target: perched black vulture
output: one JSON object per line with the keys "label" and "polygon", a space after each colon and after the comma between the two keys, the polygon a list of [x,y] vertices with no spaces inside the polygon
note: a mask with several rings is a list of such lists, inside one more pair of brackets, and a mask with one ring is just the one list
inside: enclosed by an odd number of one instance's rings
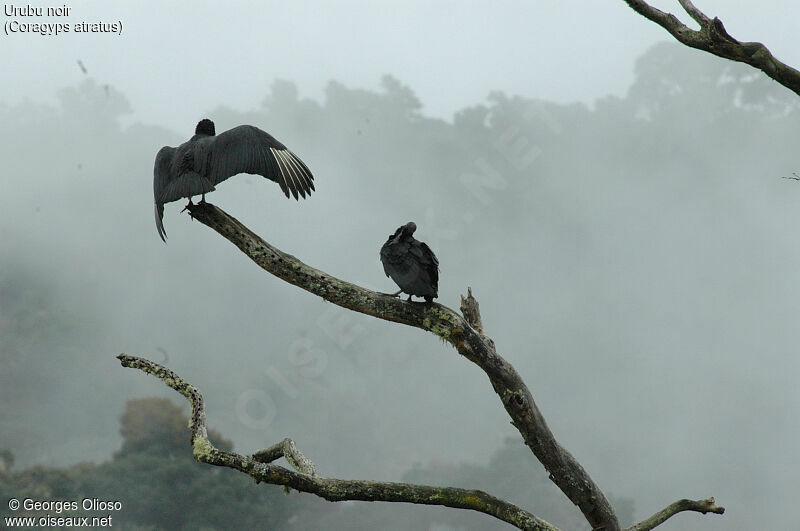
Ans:
{"label": "perched black vulture", "polygon": [[156,156],[154,168],[154,181],[155,219],[159,235],[165,242],[166,235],[163,225],[164,204],[188,197],[190,205],[192,196],[201,195],[204,202],[205,194],[214,190],[215,185],[234,175],[241,173],[258,174],[278,183],[286,196],[290,198],[290,191],[296,200],[300,195],[304,198],[314,190],[313,177],[307,166],[281,143],[269,134],[253,126],[242,124],[216,136],[214,123],[208,119],[203,119],[197,124],[194,136],[176,148],[167,146],[163,147]]}
{"label": "perched black vulture", "polygon": [[414,295],[425,298],[426,302],[430,302],[438,296],[438,288],[439,264],[435,255],[426,244],[415,239],[413,235],[416,230],[416,225],[413,221],[396,229],[394,234],[390,236],[380,251],[380,258],[387,276],[392,278],[401,289],[395,296],[403,292],[409,294],[408,301]]}

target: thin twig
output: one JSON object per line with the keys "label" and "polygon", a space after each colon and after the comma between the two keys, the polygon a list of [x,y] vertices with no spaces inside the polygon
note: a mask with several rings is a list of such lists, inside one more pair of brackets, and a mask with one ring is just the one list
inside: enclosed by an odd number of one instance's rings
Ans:
{"label": "thin twig", "polygon": [[692,511],[704,514],[708,513],[723,514],[725,509],[716,505],[714,497],[703,500],[696,500],[682,499],[670,505],[647,519],[628,528],[624,531],[648,531],[656,527],[674,515],[686,511]]}

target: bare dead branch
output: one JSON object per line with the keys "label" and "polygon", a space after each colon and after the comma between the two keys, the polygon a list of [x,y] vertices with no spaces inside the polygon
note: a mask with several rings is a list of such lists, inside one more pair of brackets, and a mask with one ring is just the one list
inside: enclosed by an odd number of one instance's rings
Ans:
{"label": "bare dead branch", "polygon": [[[477,365],[487,374],[494,389],[526,444],[548,471],[550,478],[582,512],[594,530],[617,531],[621,529],[614,511],[603,493],[576,459],[557,442],[524,382],[512,365],[496,352],[494,342],[483,333],[478,305],[470,290],[462,302],[464,316],[441,304],[403,301],[341,280],[309,266],[298,259],[270,245],[234,218],[212,204],[204,203],[187,206],[191,216],[221,234],[267,272],[339,306],[364,314],[430,331],[454,346],[459,353]],[[464,491],[459,489],[319,478],[303,471],[313,470],[313,465],[287,440],[261,451],[249,458],[213,448],[205,435],[205,420],[200,396],[199,407],[193,410],[193,426],[203,426],[203,437],[193,431],[193,444],[195,460],[234,468],[249,474],[258,480],[290,487],[335,501],[344,500],[391,501],[438,505],[475,510],[489,514],[525,529],[554,529],[551,525],[516,507],[480,491]],[[145,360],[122,355],[123,365],[136,366],[159,377],[192,401],[196,390],[162,367]],[[269,463],[280,455],[289,456],[298,473]]]}
{"label": "bare dead branch", "polygon": [[688,46],[731,60],[748,64],[760,70],[774,80],[800,95],[800,72],[775,58],[763,44],[758,42],[741,42],[732,37],[725,29],[720,18],[710,18],[693,5],[690,0],[679,0],[680,4],[693,20],[699,24],[700,30],[693,30],[682,23],[676,16],[653,7],[643,0],[624,0],[633,10],[664,28],[680,42]]}
{"label": "bare dead branch", "polygon": [[460,307],[462,314],[467,321],[479,334],[483,334],[483,326],[478,301],[472,296],[471,287],[468,287],[468,293],[467,297],[461,296],[461,302]]}
{"label": "bare dead branch", "polygon": [[193,218],[215,230],[230,241],[264,270],[288,282],[339,306],[364,314],[430,331],[455,347],[458,352],[481,368],[488,376],[494,389],[526,444],[548,471],[550,478],[582,512],[593,529],[616,531],[620,529],[616,515],[604,494],[576,459],[558,443],[537,406],[528,388],[513,366],[496,352],[493,342],[475,330],[466,319],[450,308],[437,303],[408,302],[346,282],[307,265],[295,257],[283,252],[266,242],[234,218],[210,203],[199,203],[187,207]]}
{"label": "bare dead branch", "polygon": [[716,505],[714,497],[703,500],[695,500],[683,499],[674,503],[645,520],[626,529],[625,531],[648,531],[658,526],[671,517],[678,513],[685,511],[692,511],[699,512],[703,514],[710,512],[717,514],[723,514],[725,509]]}
{"label": "bare dead branch", "polygon": [[[235,469],[250,475],[258,482],[280,485],[303,492],[314,494],[330,501],[351,500],[397,502],[443,506],[478,511],[502,520],[520,529],[534,531],[560,531],[555,526],[516,506],[479,490],[471,490],[449,487],[441,487],[388,482],[379,482],[325,478],[316,475],[310,461],[298,451],[291,439],[285,439],[279,443],[248,457],[243,455],[218,449],[208,440],[203,396],[199,391],[172,371],[147,359],[121,354],[118,358],[123,366],[138,369],[155,376],[187,398],[191,406],[191,439],[194,459],[203,463]],[[270,463],[282,455],[298,470],[298,473]]]}

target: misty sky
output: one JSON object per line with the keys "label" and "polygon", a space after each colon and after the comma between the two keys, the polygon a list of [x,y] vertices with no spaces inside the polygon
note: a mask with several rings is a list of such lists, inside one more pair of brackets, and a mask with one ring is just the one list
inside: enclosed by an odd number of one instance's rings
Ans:
{"label": "misty sky", "polygon": [[[353,87],[376,88],[382,74],[394,75],[414,88],[429,115],[449,118],[456,110],[483,100],[492,89],[560,102],[583,101],[588,103],[608,94],[623,95],[632,80],[632,60],[648,46],[668,37],[665,31],[634,13],[622,0],[587,1],[517,0],[494,2],[344,0],[333,2],[311,1],[253,3],[242,0],[223,3],[208,1],[187,3],[73,2],[70,21],[123,21],[123,36],[75,35],[60,36],[16,35],[4,38],[0,54],[0,70],[8,76],[2,100],[15,103],[21,99],[52,100],[55,87],[77,83],[83,75],[75,61],[79,58],[96,81],[123,88],[133,107],[133,118],[183,131],[210,109],[223,103],[236,109],[250,108],[261,102],[265,88],[277,78],[295,81],[302,95],[317,99],[332,78]],[[715,0],[696,3],[710,16],[720,15],[730,33],[740,40],[763,40],[777,57],[790,64],[800,63],[795,24],[800,7],[790,0],[774,0],[756,5],[751,2]],[[681,11],[676,1],[660,0],[652,4],[675,13]]]}
{"label": "misty sky", "polygon": [[[0,416],[15,432],[0,427],[22,466],[102,462],[120,446],[117,419],[127,399],[158,395],[183,400],[154,379],[120,368],[114,357],[119,351],[163,361],[205,392],[210,424],[247,453],[288,435],[296,438],[327,476],[397,480],[414,464],[485,463],[506,438],[519,439],[484,375],[433,336],[339,309],[260,271],[218,235],[180,213],[181,201],[166,205],[167,246],[158,239],[152,217],[152,163],[159,147],[184,142],[202,116],[216,119],[219,131],[246,121],[270,131],[304,159],[316,175],[317,191],[308,201],[286,201],[274,185],[252,176],[236,176],[208,197],[277,246],[318,268],[373,290],[395,291],[377,262],[378,247],[397,226],[413,219],[442,262],[440,302],[454,308],[469,284],[481,303],[487,332],[527,382],[556,435],[609,494],[633,499],[639,519],[680,498],[715,496],[729,509],[725,517],[684,515],[660,529],[730,530],[769,520],[778,530],[799,522],[786,508],[796,501],[796,457],[800,439],[796,316],[800,300],[797,183],[779,178],[800,170],[796,160],[797,128],[768,112],[727,108],[726,89],[704,75],[727,63],[697,51],[656,46],[670,37],[617,0],[470,2],[340,2],[152,2],[75,2],[68,21],[122,21],[124,35],[1,35],[0,158],[0,277],[35,286],[13,300],[50,324],[31,344],[13,344],[15,359],[0,369],[24,384]],[[698,0],[698,7],[721,18],[734,38],[764,42],[779,59],[798,67],[800,3]],[[507,184],[472,195],[462,179],[486,169],[501,168]],[[795,101],[772,82],[753,85],[757,101]],[[524,165],[504,151],[518,139],[533,151]],[[670,93],[657,83],[662,73],[698,97]],[[660,117],[651,122],[630,118],[637,107]],[[678,13],[678,1],[659,0],[655,5]]]}

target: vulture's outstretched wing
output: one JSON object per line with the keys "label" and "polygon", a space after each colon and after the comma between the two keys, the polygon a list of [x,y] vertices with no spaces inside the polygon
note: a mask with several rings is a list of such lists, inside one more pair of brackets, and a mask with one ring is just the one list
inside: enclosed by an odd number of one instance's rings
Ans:
{"label": "vulture's outstretched wing", "polygon": [[238,173],[247,173],[261,175],[279,184],[285,195],[289,197],[290,193],[298,200],[298,195],[304,198],[314,190],[313,177],[307,166],[295,155],[268,133],[250,125],[240,125],[218,135],[197,140],[195,167],[199,174],[206,177],[215,185]]}
{"label": "vulture's outstretched wing", "polygon": [[234,175],[241,173],[258,174],[278,183],[287,197],[304,198],[314,190],[313,177],[307,166],[281,143],[269,134],[253,126],[242,125],[215,136],[213,122],[207,119],[198,123],[193,137],[176,148],[165,146],[156,155],[154,167],[154,181],[155,219],[159,235],[164,242],[167,236],[163,226],[164,203],[203,194],[214,191],[215,185]]}

